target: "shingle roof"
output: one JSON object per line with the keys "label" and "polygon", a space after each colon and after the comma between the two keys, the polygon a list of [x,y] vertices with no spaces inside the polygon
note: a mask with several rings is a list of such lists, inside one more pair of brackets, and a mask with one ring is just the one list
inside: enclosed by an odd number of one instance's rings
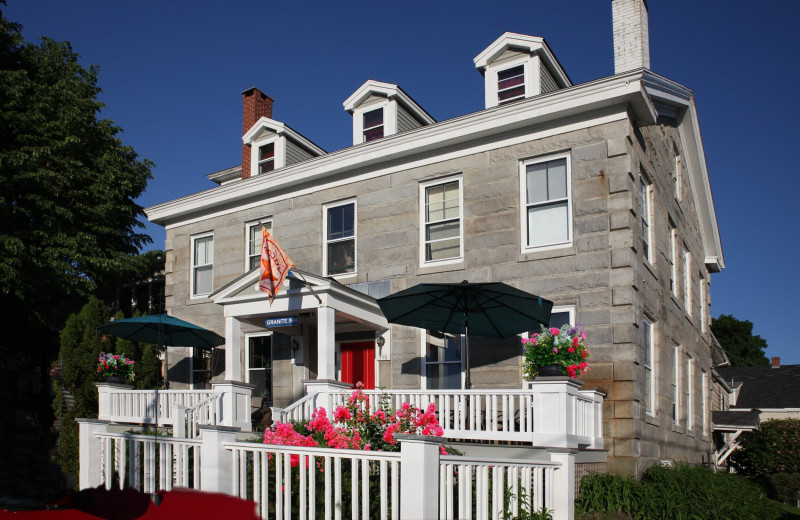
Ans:
{"label": "shingle roof", "polygon": [[779,368],[763,367],[716,367],[718,374],[727,382],[734,381],[737,386],[741,381],[742,387],[734,409],[747,409],[756,408],[761,409],[800,408],[800,365],[784,365]]}

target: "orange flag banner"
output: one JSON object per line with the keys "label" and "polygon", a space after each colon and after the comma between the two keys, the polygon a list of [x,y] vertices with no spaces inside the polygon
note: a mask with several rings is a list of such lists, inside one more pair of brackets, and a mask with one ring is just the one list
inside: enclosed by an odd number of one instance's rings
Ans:
{"label": "orange flag banner", "polygon": [[277,243],[266,228],[262,226],[262,239],[260,265],[260,277],[258,286],[259,290],[268,294],[270,299],[270,303],[272,303],[287,275],[290,268],[296,267],[288,255]]}

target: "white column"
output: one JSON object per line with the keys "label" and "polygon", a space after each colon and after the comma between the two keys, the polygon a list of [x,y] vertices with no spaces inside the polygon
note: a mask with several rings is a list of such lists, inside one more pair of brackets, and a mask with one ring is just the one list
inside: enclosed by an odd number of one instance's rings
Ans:
{"label": "white column", "polygon": [[79,423],[79,489],[95,488],[101,485],[103,472],[101,457],[101,445],[102,441],[95,436],[96,433],[102,433],[107,432],[108,421],[80,418],[75,420]]}
{"label": "white column", "polygon": [[212,382],[212,389],[221,393],[221,417],[218,419],[222,425],[236,427],[242,431],[252,431],[251,414],[251,407],[252,392],[255,387],[254,384],[226,380]]}
{"label": "white column", "polygon": [[216,492],[234,495],[233,476],[233,453],[223,447],[223,443],[230,443],[235,441],[235,436],[239,429],[231,427],[199,425],[202,443],[201,452],[201,483],[200,490],[208,492]]}
{"label": "white column", "polygon": [[577,435],[575,422],[578,388],[584,383],[580,380],[559,376],[557,377],[540,377],[529,383],[529,387],[533,392],[534,408],[533,412],[534,420],[534,428],[532,444],[537,447],[560,448],[577,448],[580,440],[585,440]]}
{"label": "white column", "polygon": [[226,380],[237,381],[243,381],[241,361],[241,353],[242,349],[241,338],[241,324],[237,318],[230,316],[225,316],[225,374]]}
{"label": "white column", "polygon": [[553,510],[554,508],[553,520],[574,520],[575,482],[575,455],[578,450],[549,450],[551,461],[563,464],[554,473],[554,479],[553,488],[555,488]]}
{"label": "white column", "polygon": [[438,437],[402,434],[398,434],[394,437],[401,443],[400,508],[400,520],[434,519],[439,517],[439,480],[440,446],[445,439]]}
{"label": "white column", "polygon": [[332,380],[336,379],[335,366],[335,308],[324,306],[317,309],[318,324],[318,338],[317,342],[318,354],[317,358],[318,362],[317,379],[328,379]]}

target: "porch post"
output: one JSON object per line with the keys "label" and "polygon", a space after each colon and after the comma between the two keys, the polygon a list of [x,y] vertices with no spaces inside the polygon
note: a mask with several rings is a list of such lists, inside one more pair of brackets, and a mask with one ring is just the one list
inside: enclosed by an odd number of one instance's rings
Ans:
{"label": "porch post", "polygon": [[102,484],[103,474],[101,451],[101,447],[102,441],[95,436],[95,434],[107,432],[109,421],[101,420],[77,418],[76,420],[79,426],[79,488],[84,489],[97,487]]}
{"label": "porch post", "polygon": [[322,306],[317,309],[318,325],[318,337],[317,341],[318,349],[318,363],[317,378],[334,380],[336,379],[335,368],[335,309],[331,307]]}
{"label": "porch post", "polygon": [[200,491],[224,493],[230,495],[234,495],[233,475],[233,453],[223,447],[224,443],[235,442],[235,438],[238,428],[223,426],[199,425],[202,443],[201,450],[201,478]]}
{"label": "porch post", "polygon": [[401,443],[400,506],[400,520],[432,519],[439,517],[439,483],[440,447],[444,439],[439,437],[405,434],[395,434],[395,439]]}
{"label": "porch post", "polygon": [[574,520],[574,507],[576,482],[575,463],[575,455],[578,450],[553,450],[549,450],[551,461],[562,463],[561,467],[555,470],[554,477],[553,487],[555,491],[554,496],[553,511],[553,520]]}
{"label": "porch post", "polygon": [[252,431],[251,414],[251,402],[252,392],[256,385],[237,381],[231,381],[225,380],[212,382],[212,389],[220,393],[221,407],[221,425],[236,427],[246,432]]}
{"label": "porch post", "polygon": [[243,381],[241,361],[241,324],[238,319],[232,316],[225,316],[225,374],[226,380],[235,381]]}

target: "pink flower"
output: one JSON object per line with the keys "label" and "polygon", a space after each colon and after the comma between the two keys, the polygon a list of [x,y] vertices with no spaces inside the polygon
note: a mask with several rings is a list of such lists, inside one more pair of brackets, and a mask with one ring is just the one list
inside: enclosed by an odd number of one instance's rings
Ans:
{"label": "pink flower", "polygon": [[338,406],[334,413],[334,417],[335,421],[340,422],[348,421],[352,419],[352,415],[349,409],[343,406]]}
{"label": "pink flower", "polygon": [[560,333],[560,329],[556,328],[550,328],[550,333],[555,336],[556,335],[557,335]]}
{"label": "pink flower", "polygon": [[558,354],[558,349],[554,347],[553,350],[553,354]]}
{"label": "pink flower", "polygon": [[114,355],[114,359],[117,360],[121,357],[118,355]]}
{"label": "pink flower", "polygon": [[568,349],[568,351],[570,354],[575,352],[574,346],[573,348],[571,345]]}

